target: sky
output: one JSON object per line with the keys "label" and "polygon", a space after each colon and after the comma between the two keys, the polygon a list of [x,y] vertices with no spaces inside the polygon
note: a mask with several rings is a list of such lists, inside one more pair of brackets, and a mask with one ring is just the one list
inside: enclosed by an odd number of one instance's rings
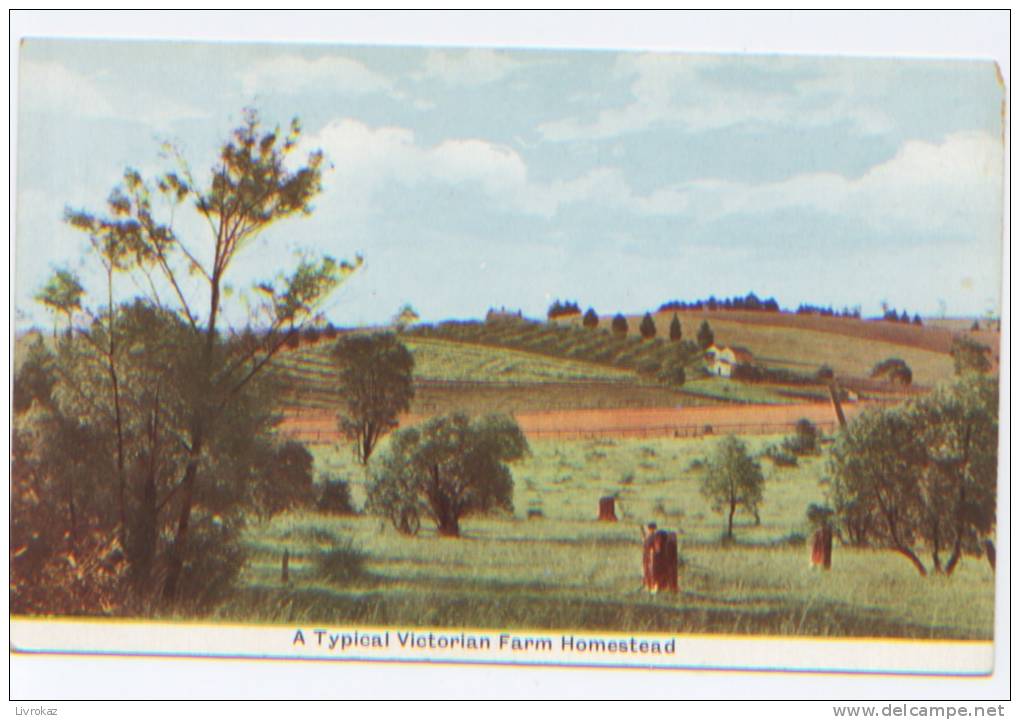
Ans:
{"label": "sky", "polygon": [[[992,62],[619,52],[57,40],[30,39],[21,44],[18,107],[15,303],[20,324],[48,324],[48,316],[32,298],[56,266],[75,269],[95,296],[101,285],[85,238],[61,222],[65,207],[99,210],[128,165],[152,177],[167,166],[160,143],[173,141],[200,177],[214,164],[217,149],[250,105],[273,125],[301,118],[304,149],[322,148],[329,162],[312,216],[284,221],[264,232],[235,264],[228,282],[236,292],[293,266],[303,251],[366,261],[325,305],[326,318],[339,325],[383,323],[409,302],[426,321],[482,317],[489,307],[508,307],[539,318],[554,299],[574,300],[601,313],[652,311],[667,300],[757,294],[793,308],[804,302],[879,314],[883,303],[924,316],[999,313],[1002,246],[1002,89]],[[200,222],[184,213],[174,223],[193,248],[209,240]],[[122,296],[135,291],[125,280]]]}

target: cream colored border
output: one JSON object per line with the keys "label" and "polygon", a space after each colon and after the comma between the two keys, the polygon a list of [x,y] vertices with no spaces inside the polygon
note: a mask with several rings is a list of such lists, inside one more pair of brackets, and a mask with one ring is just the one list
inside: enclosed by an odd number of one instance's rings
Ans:
{"label": "cream colored border", "polygon": [[[979,676],[991,673],[993,666],[992,642],[758,637],[754,636],[641,634],[548,630],[508,630],[316,625],[309,624],[268,626],[14,617],[11,621],[11,648],[14,653],[117,656],[452,664],[496,664],[500,665],[799,672]],[[563,648],[565,638],[630,645],[631,637],[638,643],[656,644],[662,652],[577,651]],[[475,639],[478,649],[442,647],[440,638]],[[425,647],[412,647],[399,641],[411,633],[423,641]],[[526,650],[520,647],[525,639],[533,640]]]}

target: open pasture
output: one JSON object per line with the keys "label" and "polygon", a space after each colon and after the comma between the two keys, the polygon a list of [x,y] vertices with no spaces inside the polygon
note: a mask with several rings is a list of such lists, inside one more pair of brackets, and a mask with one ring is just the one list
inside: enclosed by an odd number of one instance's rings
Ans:
{"label": "open pasture", "polygon": [[[485,628],[585,629],[774,635],[985,639],[992,635],[994,576],[984,561],[968,558],[953,578],[920,578],[905,560],[891,553],[835,547],[833,569],[827,574],[807,567],[805,505],[823,500],[822,457],[803,458],[796,468],[777,468],[763,460],[767,483],[759,520],[738,513],[735,545],[721,544],[722,519],[698,492],[703,460],[714,440],[650,440],[532,441],[532,456],[514,465],[514,514],[467,518],[460,539],[439,538],[427,523],[417,537],[403,537],[380,519],[364,515],[337,517],[302,511],[248,529],[250,560],[235,595],[214,612],[219,618],[244,621],[342,623]],[[641,589],[639,523],[653,522],[680,532],[680,593],[651,595]],[[349,478],[356,504],[363,502],[365,473],[345,451],[319,449],[316,468]],[[599,496],[617,494],[617,524],[594,521]],[[321,570],[316,557],[334,549],[340,569]],[[280,582],[280,559],[285,549],[291,554],[290,583]],[[780,437],[758,437],[747,440],[755,453]]]}

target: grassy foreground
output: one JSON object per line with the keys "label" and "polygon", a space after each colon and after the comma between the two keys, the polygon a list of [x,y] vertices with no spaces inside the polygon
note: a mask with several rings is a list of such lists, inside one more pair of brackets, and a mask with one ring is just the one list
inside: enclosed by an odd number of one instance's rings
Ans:
{"label": "grassy foreground", "polygon": [[[831,573],[809,569],[805,544],[804,506],[822,498],[822,458],[803,459],[797,468],[779,469],[764,461],[767,480],[760,524],[739,515],[735,546],[719,543],[722,521],[698,492],[700,464],[712,440],[660,440],[533,442],[533,456],[515,466],[515,515],[466,519],[461,539],[441,539],[426,525],[418,537],[404,538],[376,517],[333,517],[305,511],[288,514],[249,529],[250,561],[235,595],[216,610],[216,617],[237,621],[500,628],[574,629],[821,636],[987,639],[993,634],[994,576],[985,563],[968,557],[952,578],[920,578],[905,560],[891,553],[836,547]],[[640,523],[651,521],[681,532],[681,593],[652,596],[640,589]],[[363,498],[362,474],[342,451],[320,453],[318,466],[351,478],[357,503]],[[593,520],[599,495],[618,493],[620,523],[598,523]],[[285,548],[291,555],[289,583],[280,581],[280,561]],[[756,451],[778,438],[749,438]],[[525,519],[529,510],[542,512],[541,518]]]}

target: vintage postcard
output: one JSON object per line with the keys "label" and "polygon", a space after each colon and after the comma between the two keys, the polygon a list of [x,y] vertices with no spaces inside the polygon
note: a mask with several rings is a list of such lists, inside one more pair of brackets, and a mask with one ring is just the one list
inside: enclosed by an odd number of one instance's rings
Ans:
{"label": "vintage postcard", "polygon": [[979,676],[992,672],[1000,520],[999,413],[1005,87],[989,61],[419,47],[38,39],[24,40],[19,54],[10,576],[11,652],[370,662]]}

